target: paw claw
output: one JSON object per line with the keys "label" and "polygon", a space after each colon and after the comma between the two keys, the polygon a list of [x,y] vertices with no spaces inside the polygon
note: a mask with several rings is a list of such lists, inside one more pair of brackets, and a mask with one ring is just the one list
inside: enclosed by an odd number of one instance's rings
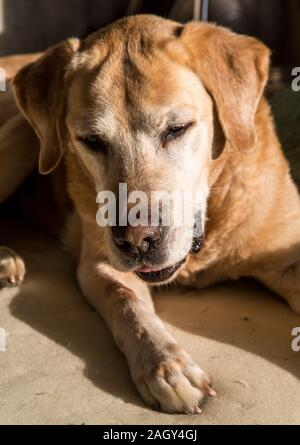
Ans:
{"label": "paw claw", "polygon": [[17,283],[17,279],[13,276],[9,276],[11,277],[8,277],[8,281],[11,285],[15,285]]}
{"label": "paw claw", "polygon": [[195,414],[202,414],[202,410],[199,405],[196,405],[195,408]]}
{"label": "paw claw", "polygon": [[207,392],[210,397],[217,397],[217,394],[215,390],[210,386],[207,388]]}

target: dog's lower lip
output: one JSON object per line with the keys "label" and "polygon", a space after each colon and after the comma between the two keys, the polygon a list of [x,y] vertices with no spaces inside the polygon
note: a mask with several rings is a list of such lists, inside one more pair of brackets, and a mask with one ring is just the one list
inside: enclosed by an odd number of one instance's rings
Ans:
{"label": "dog's lower lip", "polygon": [[150,272],[155,272],[160,270],[162,269],[157,267],[157,268],[144,265],[145,266],[142,266],[135,271],[138,272],[147,273]]}
{"label": "dog's lower lip", "polygon": [[157,269],[144,266],[136,270],[135,273],[143,280],[152,283],[158,282],[162,282],[166,281],[171,278],[174,274],[180,267],[185,261],[186,257],[184,259],[173,265],[162,269]]}

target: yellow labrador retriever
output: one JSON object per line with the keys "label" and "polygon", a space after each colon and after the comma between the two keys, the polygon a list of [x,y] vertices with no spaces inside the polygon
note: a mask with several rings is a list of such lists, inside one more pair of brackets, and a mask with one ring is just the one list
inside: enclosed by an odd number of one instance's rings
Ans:
{"label": "yellow labrador retriever", "polygon": [[[206,395],[215,395],[209,378],[167,331],[155,312],[150,293],[151,284],[161,284],[176,279],[179,283],[200,288],[219,281],[244,276],[255,277],[286,299],[293,310],[300,313],[300,200],[276,135],[269,107],[263,95],[268,74],[269,50],[254,38],[237,35],[213,24],[192,23],[184,25],[147,15],[125,18],[93,34],[83,41],[71,39],[50,49],[41,57],[22,68],[14,78],[14,89],[19,107],[31,126],[18,114],[8,118],[18,120],[12,131],[3,123],[0,150],[8,156],[19,159],[18,175],[6,170],[1,173],[2,184],[10,184],[1,199],[11,194],[32,167],[36,145],[40,144],[39,171],[54,181],[57,199],[66,189],[75,207],[66,220],[64,239],[78,255],[77,277],[84,296],[103,318],[127,360],[133,382],[146,403],[165,412],[199,413],[201,403]],[[99,207],[95,197],[103,190],[111,191],[120,199],[119,184],[126,184],[129,191],[141,190],[148,196],[154,191],[174,191],[199,190],[201,195],[191,203],[192,216],[186,224],[165,226],[158,224],[101,226],[95,222]],[[2,248],[1,284],[20,284],[24,275],[23,261],[7,248]],[[195,233],[196,218],[201,218],[200,232]],[[63,174],[65,164],[66,180],[62,186]]]}

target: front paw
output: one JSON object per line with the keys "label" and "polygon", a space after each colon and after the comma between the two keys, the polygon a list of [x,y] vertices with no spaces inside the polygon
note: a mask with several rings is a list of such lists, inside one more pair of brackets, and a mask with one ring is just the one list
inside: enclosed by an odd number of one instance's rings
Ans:
{"label": "front paw", "polygon": [[140,394],[146,403],[154,408],[167,413],[172,413],[201,414],[201,406],[206,396],[215,396],[216,394],[212,388],[210,379],[198,366],[182,348],[174,344],[165,347],[162,351],[144,348],[138,355],[133,367],[132,376],[134,382]]}
{"label": "front paw", "polygon": [[25,266],[23,260],[12,250],[6,247],[0,246],[0,289],[7,287],[19,286],[23,281],[25,273]]}

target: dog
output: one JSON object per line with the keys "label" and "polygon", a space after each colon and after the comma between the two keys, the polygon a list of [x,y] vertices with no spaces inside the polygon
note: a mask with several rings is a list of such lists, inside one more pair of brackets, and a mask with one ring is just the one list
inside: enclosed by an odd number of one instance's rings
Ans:
{"label": "dog", "polygon": [[[64,240],[77,259],[77,279],[84,296],[102,317],[127,361],[132,379],[140,395],[149,406],[170,413],[200,413],[203,400],[215,394],[210,378],[192,359],[168,332],[155,312],[150,293],[151,285],[160,285],[175,280],[181,285],[200,289],[214,283],[246,276],[256,278],[287,301],[294,311],[300,315],[300,199],[276,134],[269,105],[263,95],[268,76],[270,52],[266,46],[254,38],[240,35],[213,24],[192,22],[185,25],[150,15],[138,15],[122,19],[81,40],[72,38],[50,49],[24,66],[24,59],[13,81],[14,96],[22,115],[15,110],[2,126],[2,153],[19,160],[17,175],[6,169],[0,174],[7,193],[2,193],[1,201],[12,194],[33,167],[39,149],[39,171],[52,181],[55,196],[64,221]],[[158,224],[101,226],[95,222],[99,207],[95,197],[103,190],[112,191],[119,201],[118,185],[125,182],[129,191],[140,190],[148,197],[153,190],[168,191],[200,190],[200,197],[191,203],[192,216],[186,224],[165,226]],[[16,253],[5,247],[1,250],[1,285],[20,285],[25,275],[25,264]],[[71,198],[72,209],[61,203],[64,192]],[[200,229],[195,236],[195,224],[200,215]],[[9,126],[10,119],[18,119],[12,131]],[[21,155],[25,149],[30,162]],[[26,134],[20,142],[17,134]],[[14,99],[7,93],[5,101]]]}

